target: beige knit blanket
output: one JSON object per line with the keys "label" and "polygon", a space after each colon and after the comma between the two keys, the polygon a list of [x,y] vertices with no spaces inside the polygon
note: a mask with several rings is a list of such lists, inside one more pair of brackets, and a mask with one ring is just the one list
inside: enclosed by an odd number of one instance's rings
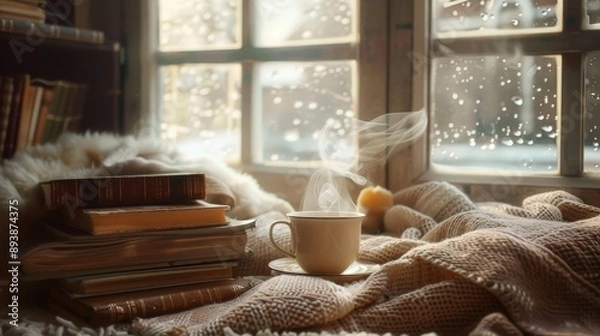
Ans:
{"label": "beige knit blanket", "polygon": [[[586,204],[572,195],[560,191],[530,196],[518,207],[502,204],[475,204],[456,188],[444,182],[430,182],[399,191],[394,197],[395,204],[386,223],[387,235],[371,236],[364,240],[361,249],[361,259],[383,264],[381,269],[364,281],[343,286],[315,277],[282,275],[271,278],[233,301],[204,307],[177,314],[135,321],[133,331],[142,335],[170,334],[223,335],[223,331],[254,334],[263,330],[278,331],[357,332],[403,334],[420,334],[432,332],[443,335],[600,335],[600,209]],[[255,255],[239,269],[241,274],[268,274],[267,262],[280,256],[267,244],[266,231],[269,223],[264,219],[250,240]]]}

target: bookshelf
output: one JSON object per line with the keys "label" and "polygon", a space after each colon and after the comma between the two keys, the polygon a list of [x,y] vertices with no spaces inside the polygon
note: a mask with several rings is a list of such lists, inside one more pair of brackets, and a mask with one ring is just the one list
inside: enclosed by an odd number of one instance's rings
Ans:
{"label": "bookshelf", "polygon": [[0,32],[0,76],[15,76],[21,74],[29,74],[31,78],[41,78],[52,81],[63,80],[87,85],[87,92],[83,107],[79,131],[104,131],[122,133],[122,116],[120,110],[121,83],[120,72],[121,46],[115,42],[93,43],[58,37],[50,37],[37,29],[38,34],[27,33],[23,34],[12,32]]}

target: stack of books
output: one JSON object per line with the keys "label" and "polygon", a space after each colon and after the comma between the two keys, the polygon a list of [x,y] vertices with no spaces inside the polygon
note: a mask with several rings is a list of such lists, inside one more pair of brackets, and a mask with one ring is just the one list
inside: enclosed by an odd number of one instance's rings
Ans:
{"label": "stack of books", "polygon": [[44,22],[46,18],[45,6],[46,2],[45,0],[0,0],[0,17],[23,20],[40,23]]}
{"label": "stack of books", "polygon": [[78,131],[84,108],[87,92],[87,85],[62,80],[54,81],[49,81],[37,78],[33,79],[28,73],[14,76],[0,76],[0,152],[4,158],[10,158],[16,151],[32,145],[55,141],[61,133],[68,131]]}
{"label": "stack of books", "polygon": [[148,317],[179,311],[234,298],[253,286],[252,280],[235,278],[233,269],[240,260],[248,256],[246,231],[254,227],[254,220],[238,221],[227,217],[228,206],[205,202],[205,176],[201,174],[162,174],[152,175],[118,176],[77,179],[52,180],[40,184],[46,207],[55,214],[43,225],[48,240],[29,247],[21,260],[24,277],[30,279],[52,279],[49,294],[49,305],[55,310],[73,315],[92,325],[106,325],[128,321],[136,317]]}

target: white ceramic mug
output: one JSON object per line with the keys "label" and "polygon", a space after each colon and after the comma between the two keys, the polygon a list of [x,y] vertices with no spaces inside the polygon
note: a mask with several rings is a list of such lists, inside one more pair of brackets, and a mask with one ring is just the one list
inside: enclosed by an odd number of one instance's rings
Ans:
{"label": "white ceramic mug", "polygon": [[[297,211],[287,214],[289,220],[278,220],[271,224],[269,233],[270,239],[275,248],[294,259],[304,271],[310,274],[332,275],[340,274],[356,260],[359,250],[361,231],[361,223],[365,215],[359,212],[341,211]],[[278,225],[287,225],[291,232],[292,252],[278,245],[273,236],[273,230]]]}

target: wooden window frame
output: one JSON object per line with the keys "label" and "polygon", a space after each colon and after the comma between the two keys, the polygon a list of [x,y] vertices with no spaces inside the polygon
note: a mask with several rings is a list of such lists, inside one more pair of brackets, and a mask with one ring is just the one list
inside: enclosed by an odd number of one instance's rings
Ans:
{"label": "wooden window frame", "polygon": [[[413,164],[397,164],[393,169],[402,176],[393,184],[398,188],[415,183],[432,180],[441,180],[450,182],[463,187],[474,199],[482,201],[502,201],[519,205],[523,198],[532,193],[553,190],[559,188],[576,194],[592,204],[600,204],[600,181],[595,174],[585,173],[583,169],[583,146],[585,105],[584,100],[584,68],[586,52],[600,50],[600,47],[594,45],[594,38],[600,37],[600,30],[587,30],[582,23],[585,0],[564,0],[563,14],[563,28],[562,32],[517,36],[504,34],[499,36],[471,37],[444,39],[429,38],[428,24],[422,24],[431,20],[428,5],[415,1],[414,18],[415,36],[414,41],[413,56],[413,80],[420,81],[414,83],[413,108],[422,104],[429,107],[429,84],[421,85],[422,81],[429,83],[431,60],[436,57],[451,55],[492,55],[503,54],[507,45],[520,44],[523,55],[557,54],[562,56],[561,81],[562,99],[558,113],[561,132],[559,136],[559,175],[531,175],[508,173],[503,176],[488,174],[453,174],[437,171],[428,165],[429,149],[427,136],[423,144],[416,146],[408,157],[412,157]],[[422,40],[427,41],[425,46],[418,44]],[[565,94],[578,91],[579,95]]]}
{"label": "wooden window frame", "polygon": [[[248,112],[252,105],[250,92],[252,88],[247,84],[250,79],[253,61],[303,61],[356,59],[358,74],[358,110],[360,120],[371,120],[383,113],[388,113],[387,99],[388,89],[388,10],[391,2],[396,0],[358,0],[357,14],[359,22],[357,33],[359,42],[327,46],[330,50],[328,58],[322,58],[322,46],[277,47],[278,55],[275,59],[266,49],[252,47],[249,42],[250,36],[251,14],[249,8],[250,0],[243,0],[242,21],[242,53],[238,50],[203,51],[202,53],[184,52],[159,52],[157,39],[158,19],[156,1],[130,0],[125,5],[125,11],[132,14],[125,23],[125,29],[132,43],[128,46],[129,58],[141,61],[130,65],[125,98],[125,123],[127,132],[154,136],[158,135],[159,123],[151,111],[157,111],[158,77],[156,69],[163,64],[179,64],[189,62],[205,62],[209,63],[242,62],[242,114],[242,153],[241,164],[233,167],[252,175],[264,189],[286,199],[296,207],[300,205],[305,186],[314,170],[309,168],[275,167],[254,164],[252,154],[252,126],[255,121]],[[386,186],[387,180],[384,167],[369,175],[369,180],[375,184]],[[361,187],[357,186],[350,191],[356,194]]]}

